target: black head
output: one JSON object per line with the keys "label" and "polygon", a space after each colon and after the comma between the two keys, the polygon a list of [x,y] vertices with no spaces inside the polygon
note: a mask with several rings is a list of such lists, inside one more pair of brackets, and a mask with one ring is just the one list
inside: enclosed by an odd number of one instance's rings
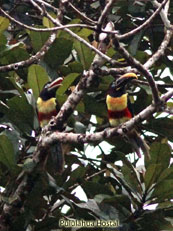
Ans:
{"label": "black head", "polygon": [[112,96],[113,97],[118,97],[124,94],[126,90],[126,86],[131,80],[139,78],[135,75],[137,74],[131,73],[126,73],[116,80],[111,84],[109,90],[108,89],[108,94]]}
{"label": "black head", "polygon": [[41,92],[40,93],[40,97],[43,98],[41,99],[45,101],[55,97],[56,96],[56,92],[58,88],[63,84],[61,84],[63,80],[63,79],[64,78],[60,77],[51,82],[46,83],[43,88]]}

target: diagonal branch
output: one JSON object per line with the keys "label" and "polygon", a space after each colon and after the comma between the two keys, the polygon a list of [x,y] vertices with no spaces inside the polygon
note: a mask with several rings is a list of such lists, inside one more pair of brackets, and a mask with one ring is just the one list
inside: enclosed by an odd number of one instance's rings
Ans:
{"label": "diagonal branch", "polygon": [[96,28],[97,31],[96,36],[96,41],[100,40],[99,39],[99,34],[101,31],[101,29],[108,13],[112,7],[112,6],[115,1],[116,0],[112,0],[108,1],[105,7],[98,20]]}
{"label": "diagonal branch", "polygon": [[[95,53],[99,54],[100,56],[106,60],[106,61],[111,62],[111,58],[106,55],[93,46],[88,42],[84,39],[79,36],[67,28],[64,28],[65,31],[71,35],[71,36],[79,41],[84,44],[92,50],[96,52]],[[54,24],[58,26],[62,26],[62,24],[56,20],[49,14],[47,12],[47,15],[46,15]]]}
{"label": "diagonal branch", "polygon": [[148,59],[148,60],[144,65],[145,68],[148,69],[152,67],[155,63],[155,62],[159,60],[160,57],[164,55],[165,51],[171,40],[173,33],[173,26],[170,26],[170,29],[167,30],[164,38],[160,46],[155,53],[155,55],[154,53],[150,59]]}
{"label": "diagonal branch", "polygon": [[81,13],[82,12],[78,10],[73,4],[69,2],[68,5],[69,3],[69,5],[80,17],[81,18],[85,21],[93,25],[97,24],[96,23],[96,22],[86,16],[85,14]]}
{"label": "diagonal branch", "polygon": [[79,27],[84,28],[92,29],[94,30],[95,28],[96,27],[84,24],[71,24],[65,25],[49,28],[38,28],[26,25],[27,24],[22,23],[11,16],[1,8],[0,7],[0,12],[4,15],[11,21],[24,28],[28,29],[32,31],[41,32],[51,32],[61,30],[67,28]]}
{"label": "diagonal branch", "polygon": [[43,46],[36,54],[32,56],[28,59],[23,61],[18,62],[3,66],[0,66],[0,70],[1,72],[5,72],[13,70],[16,70],[20,68],[28,66],[34,63],[36,63],[42,58],[43,58],[49,49],[51,45],[52,45],[56,38],[56,32],[53,32],[49,37],[48,39]]}
{"label": "diagonal branch", "polygon": [[[166,8],[166,12],[163,8],[160,12],[160,15],[165,27],[167,28],[165,29],[169,29],[171,24],[167,16],[168,11]],[[161,4],[157,1],[155,0],[153,0],[151,1],[154,7],[156,8],[160,7]],[[168,9],[168,4],[167,7]],[[169,2],[168,3],[169,5]]]}
{"label": "diagonal branch", "polygon": [[80,134],[70,133],[60,132],[56,131],[47,136],[46,136],[42,139],[42,143],[43,147],[46,147],[50,145],[55,142],[59,141],[63,143],[69,142],[74,143],[82,143],[95,142],[99,142],[117,135],[122,135],[133,128],[134,128],[134,126],[140,123],[148,118],[152,115],[159,110],[160,111],[164,111],[165,104],[173,95],[173,90],[171,90],[161,97],[161,102],[159,105],[151,104],[137,115],[127,122],[121,125],[120,127],[112,128],[105,129],[104,131],[98,132],[91,134]]}
{"label": "diagonal branch", "polygon": [[[161,18],[164,24],[166,33],[164,38],[160,46],[157,50],[155,54],[153,54],[151,58],[144,64],[144,67],[148,69],[152,66],[153,66],[156,61],[158,61],[161,56],[163,56],[165,51],[171,40],[173,33],[173,26],[170,22],[167,15],[168,13],[169,2],[170,4],[169,0],[166,5],[166,10],[164,9],[161,10],[160,13]],[[156,7],[160,8],[162,4],[159,3],[155,0],[153,1],[152,2],[153,6]]]}
{"label": "diagonal branch", "polygon": [[143,29],[144,29],[149,26],[149,25],[153,20],[161,11],[163,7],[164,7],[168,0],[164,0],[157,8],[155,12],[142,24],[138,27],[133,30],[130,31],[122,35],[116,35],[116,37],[120,40],[126,39],[131,36],[134,35]]}
{"label": "diagonal branch", "polygon": [[119,43],[118,39],[114,38],[113,41],[113,42],[115,46],[123,57],[127,60],[129,64],[136,68],[140,73],[146,77],[148,81],[151,88],[154,102],[156,105],[160,101],[158,91],[157,85],[156,85],[154,80],[151,74],[150,73],[140,62],[130,55],[128,51]]}

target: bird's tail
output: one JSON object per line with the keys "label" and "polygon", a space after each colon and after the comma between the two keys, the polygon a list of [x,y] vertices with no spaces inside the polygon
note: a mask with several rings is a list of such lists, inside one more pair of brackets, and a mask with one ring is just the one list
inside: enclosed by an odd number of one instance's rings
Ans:
{"label": "bird's tail", "polygon": [[128,136],[127,134],[130,143],[131,143],[134,150],[138,156],[139,157],[141,157],[141,149],[145,156],[149,158],[147,159],[150,159],[150,154],[149,149],[150,149],[149,147],[145,141],[146,140],[143,140],[138,132],[134,129],[132,131],[128,132]]}
{"label": "bird's tail", "polygon": [[62,173],[64,169],[64,155],[62,150],[62,146],[61,143],[58,142],[58,143],[53,144],[50,150],[51,152],[51,159],[54,171],[56,173],[62,174]]}

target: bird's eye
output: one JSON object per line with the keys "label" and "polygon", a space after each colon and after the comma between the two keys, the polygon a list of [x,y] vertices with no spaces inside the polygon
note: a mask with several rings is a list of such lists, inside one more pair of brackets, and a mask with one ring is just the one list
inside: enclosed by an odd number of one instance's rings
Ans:
{"label": "bird's eye", "polygon": [[120,87],[120,86],[124,81],[124,80],[120,78],[121,79],[117,79],[116,82],[116,86],[119,87]]}
{"label": "bird's eye", "polygon": [[115,88],[117,84],[115,83],[117,82],[112,82],[111,87],[114,88]]}
{"label": "bird's eye", "polygon": [[49,89],[50,83],[51,82],[49,82],[45,84],[44,87],[45,88],[47,89],[48,87]]}
{"label": "bird's eye", "polygon": [[121,79],[117,79],[116,81],[116,85],[120,84],[121,83]]}

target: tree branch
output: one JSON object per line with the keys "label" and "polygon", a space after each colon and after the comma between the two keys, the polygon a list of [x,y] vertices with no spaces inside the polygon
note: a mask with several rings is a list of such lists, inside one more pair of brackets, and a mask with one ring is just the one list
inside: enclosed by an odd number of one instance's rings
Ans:
{"label": "tree branch", "polygon": [[89,18],[78,10],[73,4],[69,2],[70,3],[68,3],[71,8],[85,21],[86,21],[91,24],[94,25],[96,24],[96,22]]}
{"label": "tree branch", "polygon": [[148,69],[152,67],[155,63],[155,62],[159,60],[160,57],[164,55],[166,49],[169,44],[173,34],[173,25],[171,25],[169,30],[168,28],[165,35],[165,36],[160,46],[155,53],[155,55],[154,53],[150,59],[148,59],[148,60],[144,65],[145,68]]}
{"label": "tree branch", "polygon": [[129,31],[129,32],[122,35],[116,35],[116,37],[120,40],[126,39],[131,36],[134,35],[143,29],[144,29],[149,26],[149,25],[153,20],[161,11],[164,6],[167,2],[169,0],[164,0],[157,8],[155,12],[142,24],[138,27],[133,30]]}
{"label": "tree branch", "polygon": [[39,62],[40,59],[43,58],[49,49],[51,45],[52,45],[56,38],[56,32],[53,32],[49,37],[48,39],[40,50],[41,51],[39,51],[34,55],[29,58],[29,59],[22,61],[10,64],[4,66],[0,66],[0,70],[1,72],[5,72],[13,70],[17,70],[17,69],[31,65],[31,64]]}
{"label": "tree branch", "polygon": [[112,6],[115,1],[116,0],[111,0],[109,1],[108,1],[105,7],[98,20],[96,28],[97,31],[96,36],[96,41],[99,41],[99,35],[101,31],[101,29],[108,13],[110,10]]}
{"label": "tree branch", "polygon": [[26,29],[28,29],[32,31],[41,32],[52,32],[60,30],[67,28],[79,27],[84,28],[92,29],[94,30],[95,28],[96,27],[84,24],[73,24],[65,25],[49,28],[38,28],[26,25],[27,24],[24,24],[12,17],[1,8],[0,7],[0,12],[4,15],[11,21]]}
{"label": "tree branch", "polygon": [[50,134],[47,134],[42,140],[42,147],[46,147],[58,141],[65,143],[69,142],[72,143],[88,143],[92,142],[92,143],[96,142],[100,142],[106,139],[108,139],[112,137],[118,135],[116,136],[122,135],[133,128],[134,128],[134,126],[140,123],[148,118],[154,113],[158,111],[164,111],[165,104],[173,95],[173,90],[168,91],[165,95],[161,97],[161,101],[162,102],[157,105],[155,104],[151,104],[137,115],[127,122],[121,125],[120,127],[112,128],[105,129],[104,131],[98,132],[91,134],[80,134],[70,133],[60,132],[56,131]]}
{"label": "tree branch", "polygon": [[154,80],[152,76],[149,72],[140,62],[130,55],[126,49],[122,46],[120,44],[117,38],[115,37],[113,41],[113,42],[115,46],[123,57],[127,60],[128,63],[134,67],[142,74],[146,77],[148,81],[152,91],[154,103],[156,104],[160,101],[157,87]]}
{"label": "tree branch", "polygon": [[[166,12],[163,8],[160,12],[160,15],[165,27],[167,28],[165,29],[170,29],[171,24],[170,21],[169,22],[167,15],[168,11],[166,8]],[[157,1],[156,0],[152,0],[151,2],[155,8],[161,7],[160,6],[161,4]]]}

